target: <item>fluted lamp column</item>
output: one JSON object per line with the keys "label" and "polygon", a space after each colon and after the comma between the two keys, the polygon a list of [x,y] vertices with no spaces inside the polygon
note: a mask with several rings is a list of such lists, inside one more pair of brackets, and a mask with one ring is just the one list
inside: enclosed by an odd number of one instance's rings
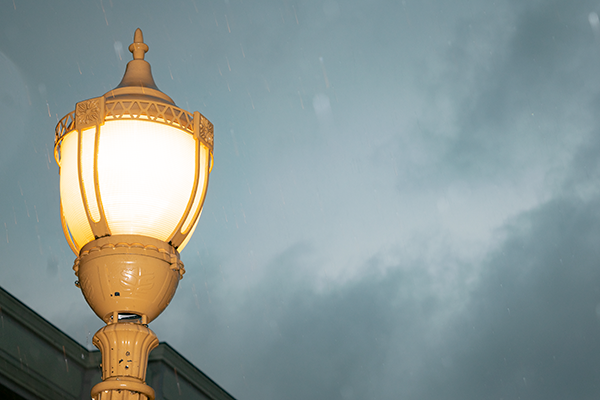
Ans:
{"label": "fluted lamp column", "polygon": [[56,127],[55,156],[60,172],[61,217],[65,236],[77,257],[73,268],[77,277],[76,284],[95,313],[107,324],[95,334],[93,342],[102,352],[102,381],[92,389],[92,398],[96,400],[153,400],[156,394],[145,382],[149,352],[159,344],[156,335],[147,327],[169,304],[185,271],[179,253],[185,247],[197,225],[202,210],[213,160],[213,125],[199,112],[191,113],[177,107],[172,99],[157,88],[152,76],[150,66],[144,59],[148,46],[144,43],[141,29],[136,29],[130,50],[133,56],[119,85],[102,96],[77,103],[74,111],[62,118]]}

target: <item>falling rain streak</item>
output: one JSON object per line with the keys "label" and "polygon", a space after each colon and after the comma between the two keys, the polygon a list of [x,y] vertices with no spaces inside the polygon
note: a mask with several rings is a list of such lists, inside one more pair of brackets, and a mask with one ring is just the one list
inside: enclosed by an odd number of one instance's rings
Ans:
{"label": "falling rain streak", "polygon": [[103,1],[104,0],[100,0],[101,7],[104,15],[105,22],[107,26],[109,25],[108,22],[105,9],[104,10]]}
{"label": "falling rain streak", "polygon": [[192,288],[194,300],[196,305],[197,309],[200,310],[200,306],[198,298],[196,291],[196,289],[195,284],[192,284]]}
{"label": "falling rain streak", "polygon": [[252,97],[249,91],[247,92],[250,99],[251,105],[253,110],[254,109],[255,109],[254,103],[252,99]]}
{"label": "falling rain streak", "polygon": [[66,370],[67,373],[69,373],[68,358],[67,360],[66,352],[64,344],[62,347],[64,359]]}

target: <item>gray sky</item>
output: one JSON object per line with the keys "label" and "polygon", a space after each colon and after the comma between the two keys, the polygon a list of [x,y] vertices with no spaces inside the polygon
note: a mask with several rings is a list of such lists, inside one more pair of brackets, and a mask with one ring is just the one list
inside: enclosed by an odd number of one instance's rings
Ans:
{"label": "gray sky", "polygon": [[98,96],[117,85],[131,56],[127,50],[137,26],[143,30],[156,83],[184,109],[201,112],[215,124],[215,164],[200,225],[182,255],[187,272],[171,305],[150,328],[238,399],[591,399],[600,396],[600,21],[600,3],[580,0],[542,1],[325,0],[131,1],[105,0],[79,2],[0,1],[0,252],[3,256],[0,285],[89,349],[92,335],[101,325],[73,283],[73,256],[62,233],[59,213],[58,168],[52,157],[55,124],[78,101]]}

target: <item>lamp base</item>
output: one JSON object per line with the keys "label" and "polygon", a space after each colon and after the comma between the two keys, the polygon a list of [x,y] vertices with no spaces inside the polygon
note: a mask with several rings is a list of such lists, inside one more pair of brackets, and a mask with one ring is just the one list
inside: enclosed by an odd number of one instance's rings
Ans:
{"label": "lamp base", "polygon": [[93,344],[100,349],[102,356],[102,375],[103,381],[92,388],[91,394],[93,400],[155,400],[155,391],[145,383],[148,359],[150,351],[157,347],[159,342],[157,336],[146,326],[139,323],[119,322],[109,324],[102,328],[94,335]]}
{"label": "lamp base", "polygon": [[117,322],[123,318],[139,318],[143,324],[147,324],[157,317],[167,306],[173,298],[179,282],[185,271],[177,250],[167,243],[153,238],[136,235],[114,235],[100,238],[88,243],[82,248],[73,268],[78,278],[76,285],[80,287],[87,302],[97,315],[107,323]]}

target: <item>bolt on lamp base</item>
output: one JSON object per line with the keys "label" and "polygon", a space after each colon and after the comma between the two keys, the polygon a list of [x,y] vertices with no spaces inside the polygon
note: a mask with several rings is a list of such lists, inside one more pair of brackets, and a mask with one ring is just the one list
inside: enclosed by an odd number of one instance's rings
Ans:
{"label": "bolt on lamp base", "polygon": [[102,356],[102,375],[103,381],[93,387],[91,392],[93,400],[155,400],[155,391],[145,383],[148,359],[150,351],[157,347],[159,342],[157,336],[146,326],[140,323],[122,322],[113,322],[103,327],[94,335],[93,344],[100,349]]}

